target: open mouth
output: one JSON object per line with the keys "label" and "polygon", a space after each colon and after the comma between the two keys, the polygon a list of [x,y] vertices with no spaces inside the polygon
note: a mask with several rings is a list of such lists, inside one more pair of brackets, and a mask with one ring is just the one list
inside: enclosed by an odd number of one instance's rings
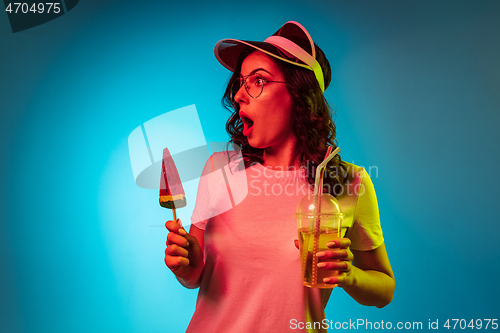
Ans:
{"label": "open mouth", "polygon": [[248,130],[249,129],[253,126],[254,122],[249,118],[245,115],[241,115],[241,119],[243,123],[244,127],[244,130]]}

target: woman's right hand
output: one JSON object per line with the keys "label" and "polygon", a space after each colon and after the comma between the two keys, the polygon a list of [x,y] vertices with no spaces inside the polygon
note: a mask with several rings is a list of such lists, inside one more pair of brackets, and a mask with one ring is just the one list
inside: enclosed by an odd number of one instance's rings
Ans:
{"label": "woman's right hand", "polygon": [[182,226],[179,219],[179,223],[172,221],[168,221],[164,224],[169,231],[166,243],[167,247],[165,251],[165,263],[174,274],[180,279],[182,279],[181,283],[188,288],[198,288],[200,277],[203,270],[203,251],[196,237],[193,236],[187,233]]}

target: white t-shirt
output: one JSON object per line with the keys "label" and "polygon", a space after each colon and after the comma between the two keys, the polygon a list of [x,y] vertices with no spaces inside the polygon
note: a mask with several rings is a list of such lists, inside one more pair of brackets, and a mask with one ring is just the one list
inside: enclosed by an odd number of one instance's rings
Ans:
{"label": "white t-shirt", "polygon": [[[296,207],[302,197],[313,192],[302,171],[276,171],[258,164],[245,169],[241,159],[228,164],[225,152],[212,155],[205,169],[205,175],[201,178],[192,221],[195,226],[205,230],[205,265],[195,311],[187,332],[278,332],[301,331],[295,328],[306,322],[317,323],[315,332],[326,332],[320,326],[324,313],[322,299],[329,296],[329,290],[303,287],[299,252],[293,241],[298,238],[297,225],[294,215]],[[337,197],[345,216],[343,224],[352,243],[351,248],[358,250],[372,250],[383,243],[375,194],[370,178],[362,168],[349,164],[349,169],[353,175],[343,194]],[[216,167],[223,165],[225,160],[226,166],[211,173],[213,163]]]}

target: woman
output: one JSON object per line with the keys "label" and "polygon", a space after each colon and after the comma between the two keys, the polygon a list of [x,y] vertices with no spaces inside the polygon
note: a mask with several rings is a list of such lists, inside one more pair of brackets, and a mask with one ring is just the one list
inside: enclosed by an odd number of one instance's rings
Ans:
{"label": "woman", "polygon": [[[233,73],[223,99],[224,105],[234,110],[226,126],[232,143],[242,150],[243,162],[234,153],[227,162],[226,153],[214,154],[205,167],[206,176],[201,179],[189,234],[175,221],[167,221],[168,236],[165,262],[186,288],[200,288],[196,309],[188,328],[188,332],[279,332],[302,328],[311,331],[325,331],[328,326],[324,320],[324,311],[331,289],[306,288],[302,285],[299,252],[297,248],[297,229],[293,214],[300,199],[313,189],[315,168],[324,158],[328,145],[336,147],[335,127],[323,93],[331,79],[330,66],[322,51],[313,42],[307,31],[297,22],[289,22],[264,42],[222,40],[215,47],[216,58]],[[324,189],[337,197],[345,215],[344,224],[347,230],[345,238],[327,244],[330,250],[318,253],[318,268],[332,271],[331,276],[323,282],[338,285],[360,304],[383,307],[392,300],[395,282],[382,237],[375,194],[371,180],[364,169],[345,162],[337,155],[328,165]],[[219,209],[230,186],[227,181],[217,181],[213,165],[225,160],[229,171],[246,175],[245,198],[231,209]]]}

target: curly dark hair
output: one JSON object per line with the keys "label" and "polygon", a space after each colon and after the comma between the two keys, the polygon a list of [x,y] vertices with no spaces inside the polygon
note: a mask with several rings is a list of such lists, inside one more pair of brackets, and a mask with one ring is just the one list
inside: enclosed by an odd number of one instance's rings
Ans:
{"label": "curly dark hair", "polygon": [[[323,160],[329,145],[335,149],[337,145],[335,124],[332,118],[333,111],[323,94],[313,71],[281,61],[273,57],[270,57],[277,65],[283,75],[286,87],[292,101],[292,130],[297,142],[297,152],[300,157],[300,166],[306,167],[308,182],[314,185],[316,168]],[[242,133],[244,124],[239,116],[239,105],[231,102],[231,87],[234,81],[239,79],[243,60],[250,54],[256,50],[248,46],[240,55],[222,99],[222,105],[232,113],[226,124],[226,130],[230,136],[230,143],[239,147],[243,156],[246,168],[255,163],[263,163],[263,149],[255,148],[249,145],[248,140]],[[327,165],[323,190],[335,196],[340,193],[347,181],[347,168],[338,153]],[[331,82],[331,71],[329,62],[320,48],[315,43],[316,51],[316,58],[322,68],[325,82],[325,90]]]}

